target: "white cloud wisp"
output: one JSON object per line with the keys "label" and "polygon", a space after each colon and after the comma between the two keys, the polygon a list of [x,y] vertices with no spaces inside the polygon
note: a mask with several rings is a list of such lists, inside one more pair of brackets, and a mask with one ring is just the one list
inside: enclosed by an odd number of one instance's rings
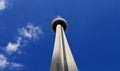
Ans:
{"label": "white cloud wisp", "polygon": [[8,69],[5,68],[8,68],[13,69],[11,68],[17,69],[23,67],[23,65],[21,64],[16,63],[12,62],[9,62],[7,57],[5,55],[1,54],[0,55],[0,70],[4,71]]}
{"label": "white cloud wisp", "polygon": [[20,29],[18,29],[20,35],[25,38],[32,39],[38,39],[40,34],[42,33],[42,31],[40,27],[36,26],[33,25],[29,23],[27,26]]}
{"label": "white cloud wisp", "polygon": [[20,36],[19,38],[18,38],[16,43],[11,43],[10,41],[6,47],[6,51],[10,54],[17,51],[20,46],[21,38]]}
{"label": "white cloud wisp", "polygon": [[40,27],[39,26],[35,26],[31,24],[29,24],[25,27],[23,27],[19,29],[18,27],[19,36],[17,36],[18,40],[17,38],[16,42],[12,43],[13,42],[8,42],[8,44],[5,48],[5,51],[9,54],[11,54],[19,51],[20,48],[18,47],[21,47],[25,45],[26,45],[28,39],[29,40],[30,39],[35,40],[39,38],[39,37],[42,33],[42,31]]}
{"label": "white cloud wisp", "polygon": [[17,70],[18,71],[18,69],[20,69],[24,67],[24,65],[14,62],[13,62],[9,59],[9,55],[10,56],[14,53],[15,54],[16,53],[21,54],[22,52],[21,53],[22,48],[19,47],[24,47],[26,45],[27,41],[32,40],[30,39],[35,40],[39,38],[39,37],[42,33],[42,31],[40,27],[39,26],[35,26],[31,24],[29,24],[25,27],[21,27],[23,28],[18,29],[18,33],[19,32],[16,40],[15,41],[17,42],[8,42],[8,43],[4,48],[0,49],[0,50],[4,51],[2,52],[4,53],[0,52],[0,71],[10,71]]}
{"label": "white cloud wisp", "polygon": [[7,59],[3,54],[0,54],[0,69],[4,69],[8,64]]}
{"label": "white cloud wisp", "polygon": [[0,11],[4,10],[7,6],[7,1],[5,0],[0,0]]}

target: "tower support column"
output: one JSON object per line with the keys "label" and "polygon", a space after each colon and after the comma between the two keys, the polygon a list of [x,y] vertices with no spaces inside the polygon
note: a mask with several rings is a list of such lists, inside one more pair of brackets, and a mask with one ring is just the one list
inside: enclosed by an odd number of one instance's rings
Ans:
{"label": "tower support column", "polygon": [[[57,26],[56,24],[56,31],[55,29],[56,34],[54,48],[52,59],[51,67],[51,71],[78,71],[77,67],[72,54],[70,49],[69,46],[67,39],[65,35],[65,31],[64,33],[65,28],[63,27],[64,26],[58,23],[63,23],[62,22],[58,22]],[[62,18],[56,20],[59,21],[63,21],[64,22],[65,21],[60,19]]]}

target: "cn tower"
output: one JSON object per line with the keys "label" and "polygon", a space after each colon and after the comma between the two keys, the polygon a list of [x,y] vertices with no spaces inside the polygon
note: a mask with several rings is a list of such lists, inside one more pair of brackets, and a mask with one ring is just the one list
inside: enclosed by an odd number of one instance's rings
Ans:
{"label": "cn tower", "polygon": [[78,71],[78,69],[74,59],[71,51],[66,37],[65,32],[67,29],[68,25],[67,21],[63,18],[59,16],[57,18],[53,19],[51,27],[52,27],[52,29],[56,36],[55,39],[54,47],[52,59],[50,71]]}

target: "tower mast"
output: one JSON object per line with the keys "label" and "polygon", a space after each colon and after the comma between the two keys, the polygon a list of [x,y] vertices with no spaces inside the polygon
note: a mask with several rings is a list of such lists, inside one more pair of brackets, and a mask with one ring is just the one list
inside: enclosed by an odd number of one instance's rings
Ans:
{"label": "tower mast", "polygon": [[78,69],[75,62],[71,51],[66,37],[65,32],[67,28],[67,21],[63,18],[59,16],[60,17],[55,18],[52,22],[52,30],[54,31],[56,35],[55,39],[54,48],[52,59],[51,67],[50,71],[78,71]]}

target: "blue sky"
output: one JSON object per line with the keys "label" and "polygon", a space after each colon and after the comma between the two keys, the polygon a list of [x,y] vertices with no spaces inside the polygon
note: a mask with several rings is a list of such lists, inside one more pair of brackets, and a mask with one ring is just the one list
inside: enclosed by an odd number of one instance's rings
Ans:
{"label": "blue sky", "polygon": [[69,25],[66,34],[70,47],[75,59],[76,63],[78,67],[79,71],[120,71],[120,1],[118,0],[66,0],[14,0],[0,0],[0,71],[49,71],[50,69],[51,59],[53,50],[55,35],[52,31],[51,28],[51,20],[60,15],[63,17],[67,20]]}

